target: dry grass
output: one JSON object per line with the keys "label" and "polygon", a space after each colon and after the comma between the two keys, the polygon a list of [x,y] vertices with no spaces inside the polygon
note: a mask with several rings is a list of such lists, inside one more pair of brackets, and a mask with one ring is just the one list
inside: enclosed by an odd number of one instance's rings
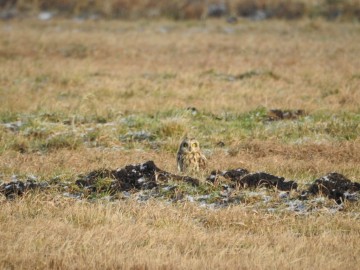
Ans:
{"label": "dry grass", "polygon": [[[360,178],[359,118],[360,40],[358,25],[347,23],[338,24],[305,20],[288,23],[279,21],[257,23],[245,22],[230,26],[218,21],[176,23],[167,21],[149,22],[88,21],[80,22],[56,20],[48,22],[16,21],[0,22],[1,39],[0,44],[0,170],[2,179],[8,181],[12,174],[26,175],[33,174],[45,180],[58,176],[72,182],[77,174],[104,167],[111,168],[152,160],[164,170],[175,172],[175,151],[183,132],[191,132],[199,139],[209,159],[209,170],[243,167],[253,171],[262,170],[306,183],[330,171],[338,171],[354,181]],[[297,215],[289,211],[270,213],[246,204],[215,210],[204,209],[190,203],[169,203],[153,200],[141,204],[132,200],[110,202],[75,201],[50,191],[42,194],[29,194],[14,201],[0,201],[0,268],[59,269],[107,268],[162,269],[234,268],[249,269],[330,269],[339,268],[356,269],[359,264],[359,204],[347,202],[342,212],[330,213],[327,209],[306,215]],[[305,109],[309,115],[296,120],[264,123],[265,108]],[[138,140],[133,133],[147,131],[152,137]],[[190,106],[198,108],[197,116],[185,109]],[[8,128],[15,121],[21,121],[21,127]],[[226,144],[223,148],[216,146],[220,140]]]}
{"label": "dry grass", "polygon": [[358,265],[358,255],[360,251],[358,243],[360,229],[357,215],[350,212],[333,215],[329,213],[307,216],[297,216],[293,214],[272,215],[250,211],[243,207],[235,207],[224,210],[210,211],[186,204],[176,205],[169,205],[154,201],[143,204],[128,202],[109,204],[79,202],[51,196],[47,197],[34,195],[14,202],[3,203],[0,218],[1,237],[2,241],[0,246],[1,258],[0,264],[2,268],[22,267],[32,269],[96,269],[100,268],[165,269],[199,269],[209,268],[272,269],[276,268],[287,269],[334,269],[346,265],[347,269],[356,269]]}
{"label": "dry grass", "polygon": [[323,17],[330,20],[360,20],[360,4],[359,0],[323,0],[319,1],[303,0],[255,0],[178,0],[174,1],[158,0],[109,0],[105,1],[97,0],[92,1],[84,0],[73,1],[67,0],[21,0],[17,1],[11,0],[6,0],[0,7],[1,8],[16,9],[22,13],[29,14],[33,14],[42,10],[54,12],[61,15],[82,17],[84,18],[93,16],[107,18],[120,18],[124,19],[145,18],[154,18],[165,17],[175,19],[203,19],[210,16],[216,17],[233,15],[254,18],[261,13],[260,17],[266,16],[262,18],[298,19],[304,17]]}
{"label": "dry grass", "polygon": [[[279,22],[259,24],[247,23],[231,26],[216,22],[205,25],[201,23],[179,24],[167,22],[148,25],[143,23],[101,22],[76,23],[55,21],[45,24],[34,21],[25,22],[2,23],[2,30],[6,38],[2,41],[0,49],[1,61],[1,94],[6,97],[0,111],[27,112],[39,110],[56,112],[83,113],[93,113],[104,116],[127,112],[152,112],[186,107],[191,105],[202,111],[219,112],[226,110],[245,112],[261,106],[270,107],[301,108],[309,111],[320,110],[341,111],[345,109],[357,112],[359,96],[358,86],[360,65],[358,60],[359,38],[357,26],[350,24],[333,25],[318,21],[303,21],[296,23]],[[260,75],[244,79],[232,80],[233,76],[251,71],[266,71]],[[267,75],[270,70],[276,77]]]}

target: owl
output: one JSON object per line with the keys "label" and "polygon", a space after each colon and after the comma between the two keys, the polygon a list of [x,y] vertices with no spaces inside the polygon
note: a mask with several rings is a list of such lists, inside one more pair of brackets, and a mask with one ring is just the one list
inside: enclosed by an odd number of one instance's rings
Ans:
{"label": "owl", "polygon": [[205,168],[206,162],[206,158],[201,152],[199,143],[196,139],[192,138],[185,137],[180,144],[177,154],[177,162],[178,170],[181,172],[189,172],[198,171],[201,169]]}

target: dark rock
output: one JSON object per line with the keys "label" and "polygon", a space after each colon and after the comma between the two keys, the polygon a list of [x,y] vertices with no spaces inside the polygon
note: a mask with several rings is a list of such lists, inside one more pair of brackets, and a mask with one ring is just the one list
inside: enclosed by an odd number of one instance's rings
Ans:
{"label": "dark rock", "polygon": [[350,193],[359,192],[360,190],[360,183],[354,182],[351,181],[341,174],[334,172],[326,175],[315,180],[313,184],[308,188],[308,193],[315,195],[324,195],[331,199],[335,199],[338,204],[347,199],[347,196],[351,197],[353,195]]}

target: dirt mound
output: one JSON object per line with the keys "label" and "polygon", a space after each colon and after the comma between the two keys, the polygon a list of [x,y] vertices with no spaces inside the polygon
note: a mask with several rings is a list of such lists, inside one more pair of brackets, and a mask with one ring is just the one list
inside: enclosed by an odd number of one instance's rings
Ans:
{"label": "dirt mound", "polygon": [[[148,161],[141,164],[128,165],[122,168],[115,170],[103,169],[93,171],[80,177],[75,181],[76,187],[76,193],[80,187],[80,194],[85,195],[90,193],[94,194],[104,192],[109,193],[113,195],[118,192],[124,192],[133,191],[137,193],[148,192],[154,192],[154,194],[159,194],[163,191],[172,190],[177,188],[178,184],[168,183],[170,181],[186,182],[194,186],[199,186],[199,180],[188,176],[181,176],[164,171],[157,167],[153,161]],[[237,169],[222,171],[213,171],[206,180],[214,185],[214,187],[225,187],[231,194],[232,190],[255,188],[261,187],[270,188],[285,192],[298,189],[298,185],[295,181],[290,180],[264,172],[259,172],[251,173],[247,170],[242,168]],[[350,181],[344,176],[338,173],[330,173],[314,181],[307,190],[303,191],[298,199],[305,200],[311,200],[310,196],[314,196],[318,195],[333,199],[339,204],[346,200],[359,200],[360,187],[360,183]],[[50,187],[58,188],[59,191],[70,191],[65,194],[71,194],[71,182],[64,183],[51,180],[48,182],[38,182],[32,178],[21,181],[15,178],[12,182],[0,184],[0,194],[3,194],[8,200],[22,195],[29,190],[40,189],[44,189]],[[200,195],[205,198],[210,198],[217,193],[211,194],[214,190],[208,193]],[[153,195],[145,195],[148,197]],[[204,187],[209,186],[204,184]]]}
{"label": "dirt mound", "polygon": [[344,176],[338,173],[334,172],[326,175],[320,178],[315,180],[313,184],[308,188],[308,193],[314,195],[324,195],[331,199],[335,199],[337,203],[340,203],[346,199],[351,200],[355,199],[355,192],[360,192],[360,183],[352,182]]}
{"label": "dirt mound", "polygon": [[108,170],[106,169],[93,171],[77,180],[75,182],[78,186],[96,190],[96,185],[99,180],[106,178],[113,179],[110,188],[111,191],[128,191],[134,189],[151,189],[157,186],[158,181],[166,182],[170,180],[174,180],[183,181],[195,185],[199,185],[199,180],[186,176],[181,176],[169,173],[158,168],[153,161],[148,161],[142,164],[129,165],[116,170]]}
{"label": "dirt mound", "polygon": [[238,168],[238,169],[226,171],[213,171],[207,179],[213,183],[216,183],[219,179],[219,177],[222,177],[233,182],[236,186],[240,186],[242,188],[254,188],[262,186],[269,188],[273,187],[279,190],[284,191],[289,191],[293,189],[297,189],[298,186],[296,182],[292,181],[287,181],[282,177],[275,176],[264,172],[249,173],[247,169]]}
{"label": "dirt mound", "polygon": [[26,181],[14,180],[8,183],[1,184],[0,187],[0,194],[1,194],[5,195],[7,199],[11,199],[17,196],[21,196],[22,195],[29,190],[42,189],[47,188],[48,184],[45,182],[37,182],[34,180],[27,179]]}

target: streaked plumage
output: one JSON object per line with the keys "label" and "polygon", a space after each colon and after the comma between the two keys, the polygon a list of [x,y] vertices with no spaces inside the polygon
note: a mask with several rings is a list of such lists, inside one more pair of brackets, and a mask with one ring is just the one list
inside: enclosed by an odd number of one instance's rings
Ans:
{"label": "streaked plumage", "polygon": [[178,170],[181,172],[186,172],[199,171],[200,169],[204,169],[206,165],[206,158],[201,152],[199,143],[196,139],[192,138],[189,138],[185,137],[180,144],[179,147],[177,154],[177,162]]}

